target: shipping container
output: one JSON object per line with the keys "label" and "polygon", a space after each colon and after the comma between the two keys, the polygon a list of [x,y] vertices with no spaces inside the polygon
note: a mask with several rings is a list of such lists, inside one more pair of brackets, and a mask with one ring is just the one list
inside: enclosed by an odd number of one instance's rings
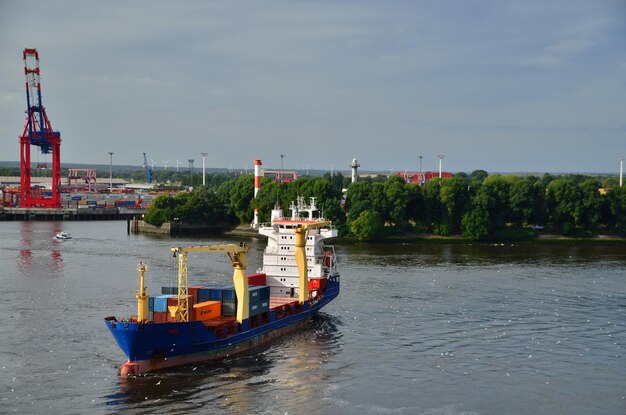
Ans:
{"label": "shipping container", "polygon": [[166,314],[167,322],[177,322],[177,321],[176,317],[171,315],[171,312],[168,311]]}
{"label": "shipping container", "polygon": [[218,301],[206,301],[201,303],[196,304],[193,306],[194,314],[194,320],[198,320],[203,321],[222,316],[221,315],[221,303]]}
{"label": "shipping container", "polygon": [[226,286],[228,287],[212,288],[210,290],[210,300],[215,301],[224,301],[222,300],[230,301],[234,301],[236,298],[235,290],[233,286]]}
{"label": "shipping container", "polygon": [[208,288],[199,288],[198,291],[197,298],[198,296],[197,301],[198,303],[208,301],[210,300],[210,289]]}
{"label": "shipping container", "polygon": [[206,287],[198,285],[194,285],[196,286],[192,286],[188,287],[188,294],[192,296],[194,300],[194,304],[195,303],[201,302],[198,299],[198,293],[199,289],[203,288],[207,288]]}
{"label": "shipping container", "polygon": [[154,296],[150,296],[149,298],[148,296],[148,309],[150,312],[154,311],[154,302],[155,298]]}
{"label": "shipping container", "polygon": [[167,322],[167,314],[168,316],[169,312],[162,312],[154,311],[153,314],[153,318],[152,320],[156,323],[163,323]]}
{"label": "shipping container", "polygon": [[249,315],[252,317],[269,311],[269,300],[261,300],[263,301],[252,302],[250,303],[249,310]]}
{"label": "shipping container", "polygon": [[155,312],[167,312],[168,310],[168,299],[172,297],[177,298],[175,295],[165,294],[167,295],[162,295],[154,297],[154,308],[153,308]]}
{"label": "shipping container", "polygon": [[221,315],[224,316],[232,316],[236,315],[237,305],[235,301],[229,300],[231,301],[222,301],[221,304]]}
{"label": "shipping container", "polygon": [[[167,301],[168,307],[173,306],[177,306],[178,304],[178,297],[177,295],[173,295],[169,297]],[[188,310],[192,308],[194,303],[193,298],[191,295],[187,295],[188,306]]]}
{"label": "shipping container", "polygon": [[209,299],[213,301],[221,301],[222,299],[222,293],[221,289],[217,288],[210,288],[209,291]]}
{"label": "shipping container", "polygon": [[178,292],[178,288],[176,287],[167,287],[165,286],[161,288],[162,294],[177,294]]}
{"label": "shipping container", "polygon": [[327,284],[327,279],[326,277],[323,277],[319,278],[312,278],[308,280],[308,290],[311,291],[317,289],[325,289]]}
{"label": "shipping container", "polygon": [[251,286],[253,287],[249,287],[249,296],[250,302],[258,301],[269,300],[270,294],[270,287],[268,286]]}
{"label": "shipping container", "polygon": [[258,286],[261,285],[266,285],[266,274],[264,273],[255,273],[257,274],[252,274],[248,276],[247,277],[249,286],[250,285]]}
{"label": "shipping container", "polygon": [[222,289],[221,287],[222,293],[222,300],[225,301],[235,301],[236,299],[235,287],[224,287]]}

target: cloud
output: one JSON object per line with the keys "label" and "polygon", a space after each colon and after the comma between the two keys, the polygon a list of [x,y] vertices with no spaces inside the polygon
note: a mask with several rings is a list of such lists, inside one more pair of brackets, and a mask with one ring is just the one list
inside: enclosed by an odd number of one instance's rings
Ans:
{"label": "cloud", "polygon": [[106,84],[129,85],[165,86],[177,86],[176,82],[170,81],[157,80],[147,76],[141,77],[124,76],[120,77],[114,77],[107,75],[79,75],[78,79],[82,81]]}
{"label": "cloud", "polygon": [[14,91],[4,91],[0,90],[0,107],[13,108],[17,106],[21,106],[24,100],[23,98],[23,94],[20,94]]}

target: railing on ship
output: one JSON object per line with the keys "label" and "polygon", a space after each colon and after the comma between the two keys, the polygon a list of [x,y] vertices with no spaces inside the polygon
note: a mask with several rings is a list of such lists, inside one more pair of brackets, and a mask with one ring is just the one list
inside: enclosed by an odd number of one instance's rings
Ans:
{"label": "railing on ship", "polygon": [[[263,222],[258,225],[259,228],[273,228],[274,226],[278,226],[280,225],[274,224],[273,224],[270,222]],[[333,230],[337,229],[334,225],[330,224],[323,227],[324,228],[319,228],[320,231],[325,230]]]}

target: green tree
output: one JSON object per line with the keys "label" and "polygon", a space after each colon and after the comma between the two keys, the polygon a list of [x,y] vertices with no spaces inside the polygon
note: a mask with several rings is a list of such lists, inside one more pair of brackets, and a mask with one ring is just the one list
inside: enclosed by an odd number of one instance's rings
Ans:
{"label": "green tree", "polygon": [[470,182],[466,178],[458,177],[452,177],[441,182],[439,197],[441,205],[445,210],[445,218],[451,232],[458,232],[461,227],[461,219],[463,215],[467,210],[470,202]]}
{"label": "green tree", "polygon": [[238,219],[240,223],[250,223],[253,219],[253,208],[251,204],[254,193],[254,179],[253,175],[242,175],[235,180],[230,189],[229,206],[231,211]]}
{"label": "green tree", "polygon": [[470,174],[470,178],[479,182],[481,182],[490,175],[486,172],[485,170],[475,170]]}
{"label": "green tree", "polygon": [[582,216],[583,210],[581,202],[582,198],[581,189],[570,180],[561,178],[552,181],[548,186],[546,190],[546,201],[547,209],[550,221],[564,234],[570,234],[573,230],[576,224],[580,223]]}
{"label": "green tree", "polygon": [[154,198],[144,216],[144,221],[155,226],[159,226],[166,222],[170,221],[173,216],[175,205],[173,198],[168,194],[163,194]]}
{"label": "green tree", "polygon": [[423,215],[428,231],[440,235],[447,235],[449,231],[445,218],[445,208],[442,206],[440,196],[439,198],[442,181],[441,179],[435,179],[426,183],[423,187],[424,214]]}
{"label": "green tree", "polygon": [[487,210],[486,210],[477,206],[471,208],[468,212],[463,215],[461,225],[462,236],[468,239],[476,241],[488,239],[490,235],[489,228],[489,219]]}
{"label": "green tree", "polygon": [[606,221],[609,227],[626,236],[626,187],[614,187],[607,195],[607,203],[610,216]]}
{"label": "green tree", "polygon": [[385,204],[386,220],[395,228],[395,232],[403,232],[408,228],[407,211],[407,207],[409,196],[409,191],[407,186],[401,178],[397,176],[392,176],[383,185]]}
{"label": "green tree", "polygon": [[422,233],[428,229],[427,223],[425,219],[425,205],[424,198],[421,186],[416,184],[408,184],[407,186],[408,192],[407,209],[407,219],[413,224],[415,232]]}
{"label": "green tree", "polygon": [[582,197],[580,201],[582,210],[578,224],[589,229],[593,229],[597,228],[600,222],[603,208],[606,199],[602,197],[599,190],[600,188],[600,184],[597,180],[590,178],[582,181],[578,186]]}
{"label": "green tree", "polygon": [[518,226],[522,226],[530,224],[541,224],[545,223],[545,189],[538,183],[537,178],[530,177],[524,178],[517,178],[512,179],[509,191],[509,203],[511,215],[511,221]]}
{"label": "green tree", "polygon": [[348,188],[346,202],[347,217],[348,221],[358,218],[361,212],[365,210],[369,210],[371,207],[370,195],[372,190],[372,183],[365,181],[360,181],[351,184]]}
{"label": "green tree", "polygon": [[356,219],[350,222],[349,226],[351,234],[355,236],[358,240],[365,241],[369,241],[374,240],[379,237],[382,231],[383,227],[382,219],[378,213],[378,212],[367,210],[360,213]]}
{"label": "green tree", "polygon": [[509,203],[509,199],[510,179],[506,179],[498,175],[491,175],[484,180],[478,191],[484,199],[486,203],[486,207],[492,228],[501,229],[505,227],[507,223],[511,221],[512,217],[511,210]]}

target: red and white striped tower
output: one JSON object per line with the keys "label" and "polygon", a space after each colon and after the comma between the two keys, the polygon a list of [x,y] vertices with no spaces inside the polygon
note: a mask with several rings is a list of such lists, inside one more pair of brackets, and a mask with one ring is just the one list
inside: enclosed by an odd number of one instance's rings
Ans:
{"label": "red and white striped tower", "polygon": [[[262,176],[261,169],[262,162],[258,159],[255,159],[253,165],[254,163],[254,198],[256,199],[259,190],[261,186],[261,180]],[[258,217],[258,209],[256,206],[254,209],[254,217],[252,225],[254,228],[258,228],[259,224]]]}

